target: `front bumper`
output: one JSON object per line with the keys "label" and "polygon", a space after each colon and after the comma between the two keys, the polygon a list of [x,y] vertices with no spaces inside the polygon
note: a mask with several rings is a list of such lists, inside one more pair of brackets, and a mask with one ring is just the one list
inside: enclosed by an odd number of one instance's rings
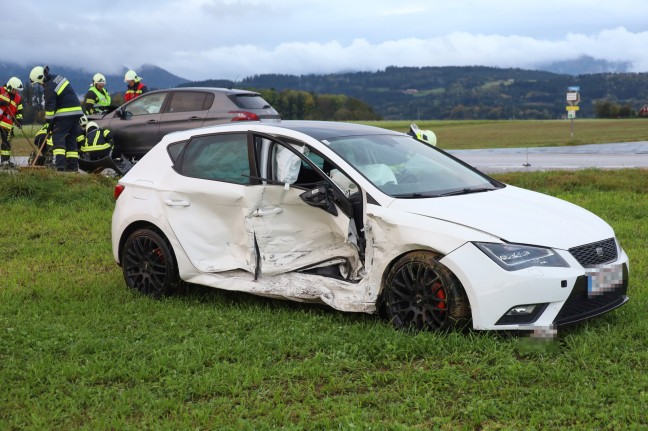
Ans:
{"label": "front bumper", "polygon": [[[621,250],[614,264],[622,268],[622,281],[610,289],[592,294],[588,291],[588,273],[568,251],[556,250],[569,264],[569,268],[534,267],[516,271],[505,271],[471,243],[467,243],[440,260],[458,277],[464,288],[470,302],[474,329],[485,330],[532,330],[538,328],[549,328],[573,323],[605,313],[625,304],[628,300],[627,293],[629,274],[628,256]],[[530,304],[537,304],[535,312],[527,316],[516,316],[512,317],[506,314],[514,308]]]}

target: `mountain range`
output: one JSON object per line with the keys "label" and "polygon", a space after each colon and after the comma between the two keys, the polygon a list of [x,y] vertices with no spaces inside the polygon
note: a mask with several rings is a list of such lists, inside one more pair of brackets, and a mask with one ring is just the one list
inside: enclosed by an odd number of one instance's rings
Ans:
{"label": "mountain range", "polygon": [[[295,75],[267,74],[251,76],[236,82],[224,79],[193,81],[179,77],[155,65],[144,65],[136,70],[150,89],[195,86],[235,87],[244,89],[282,91],[303,91],[318,94],[340,94],[359,99],[373,107],[374,111],[387,120],[418,119],[545,119],[560,118],[566,115],[566,91],[572,86],[580,89],[579,117],[595,117],[595,103],[602,100],[626,105],[637,112],[648,100],[648,73],[628,73],[629,65],[622,62],[614,63],[583,56],[578,60],[552,63],[543,67],[554,71],[476,66],[420,67],[391,67],[375,72],[350,72],[321,75]],[[79,96],[84,95],[91,82],[93,72],[88,72],[78,68],[50,66],[51,73],[66,75]],[[19,76],[27,86],[29,70],[25,67],[10,63],[0,63],[0,85],[11,76]],[[112,93],[124,91],[123,73],[116,75],[107,74],[107,87]]]}

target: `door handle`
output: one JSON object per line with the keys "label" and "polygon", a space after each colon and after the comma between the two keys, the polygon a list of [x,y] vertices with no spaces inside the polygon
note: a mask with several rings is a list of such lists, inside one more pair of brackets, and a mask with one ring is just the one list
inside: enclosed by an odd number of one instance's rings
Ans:
{"label": "door handle", "polygon": [[148,124],[156,124],[159,122],[156,120],[152,119],[150,120],[149,120],[145,123]]}
{"label": "door handle", "polygon": [[189,201],[184,200],[180,200],[166,199],[168,200],[164,200],[164,202],[167,206],[176,207],[186,207],[190,206],[190,205]]}
{"label": "door handle", "polygon": [[192,116],[187,119],[189,121],[191,121],[202,120],[203,118],[196,116]]}
{"label": "door handle", "polygon": [[252,215],[256,217],[260,217],[269,215],[278,214],[284,211],[282,210],[284,209],[277,207],[273,207],[275,208],[268,208],[258,209],[253,212]]}

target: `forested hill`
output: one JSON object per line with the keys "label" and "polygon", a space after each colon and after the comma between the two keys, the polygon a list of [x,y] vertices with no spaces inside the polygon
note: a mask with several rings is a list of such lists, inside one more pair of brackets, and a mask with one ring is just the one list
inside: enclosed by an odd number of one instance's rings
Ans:
{"label": "forested hill", "polygon": [[579,106],[578,117],[594,118],[594,102],[606,101],[621,105],[627,105],[637,112],[648,100],[648,73],[614,73],[588,74],[575,76],[541,71],[473,66],[475,67],[390,67],[383,71],[343,73],[320,75],[289,75],[269,74],[252,76],[235,83],[223,80],[213,80],[188,83],[183,85],[220,86],[254,89],[294,90],[323,94],[341,94],[364,101],[386,120],[421,119],[550,119],[559,118],[565,114],[567,88],[571,86],[579,86],[581,99]]}

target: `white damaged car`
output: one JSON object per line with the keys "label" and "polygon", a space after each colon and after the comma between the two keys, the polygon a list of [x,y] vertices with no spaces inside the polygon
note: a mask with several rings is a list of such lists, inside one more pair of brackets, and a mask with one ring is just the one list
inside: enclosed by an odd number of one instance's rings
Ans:
{"label": "white damaged car", "polygon": [[596,215],[563,200],[498,182],[437,148],[409,135],[379,128],[347,123],[299,121],[283,121],[274,123],[246,122],[169,133],[120,180],[115,190],[116,205],[112,221],[112,247],[115,260],[122,268],[127,286],[158,298],[184,282],[290,300],[325,303],[341,311],[381,313],[398,328],[444,330],[471,325],[478,330],[541,330],[575,322],[613,310],[627,302],[629,262],[611,227]]}

